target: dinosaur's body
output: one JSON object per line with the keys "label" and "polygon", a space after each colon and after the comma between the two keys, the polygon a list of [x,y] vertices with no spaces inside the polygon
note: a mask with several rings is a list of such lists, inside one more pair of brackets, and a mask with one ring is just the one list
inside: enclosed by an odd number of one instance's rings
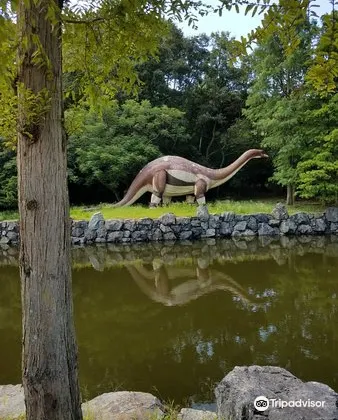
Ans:
{"label": "dinosaur's body", "polygon": [[195,196],[199,204],[205,203],[205,194],[209,189],[214,188],[222,184],[234,176],[247,162],[253,158],[268,157],[262,150],[253,149],[247,151],[234,162],[225,168],[219,169],[211,169],[177,156],[166,156],[156,159],[145,166],[138,174],[130,186],[124,198],[114,206],[125,206],[133,204],[138,198],[146,192],[152,192],[151,201],[151,205],[158,205],[161,201],[165,202],[169,200],[171,196],[191,195]]}

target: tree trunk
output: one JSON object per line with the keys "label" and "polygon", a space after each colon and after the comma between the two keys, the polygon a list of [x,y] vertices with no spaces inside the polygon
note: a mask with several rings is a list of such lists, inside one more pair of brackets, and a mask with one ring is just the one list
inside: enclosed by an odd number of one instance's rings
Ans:
{"label": "tree trunk", "polygon": [[290,184],[288,184],[287,187],[287,195],[286,204],[289,205],[294,205],[295,201],[295,192],[294,185]]}
{"label": "tree trunk", "polygon": [[[20,273],[22,289],[23,331],[22,376],[25,395],[27,420],[47,420],[82,419],[78,381],[77,353],[73,320],[73,310],[71,284],[70,237],[70,225],[67,183],[66,145],[62,124],[62,83],[60,6],[51,0],[19,0],[18,27],[20,43],[18,56],[19,106],[18,133],[18,157],[17,155],[20,222]],[[47,18],[47,13],[55,10],[55,18]],[[35,99],[26,97],[28,92],[35,94]]]}

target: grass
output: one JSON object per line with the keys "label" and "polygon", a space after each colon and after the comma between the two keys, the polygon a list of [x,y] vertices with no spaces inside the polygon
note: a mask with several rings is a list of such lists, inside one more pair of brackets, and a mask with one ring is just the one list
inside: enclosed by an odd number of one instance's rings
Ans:
{"label": "grass", "polygon": [[[138,219],[147,217],[152,218],[157,218],[166,213],[173,213],[177,216],[182,216],[189,217],[196,216],[197,206],[184,203],[174,203],[168,206],[154,208],[150,208],[140,205],[133,205],[128,207],[114,208],[107,204],[101,204],[94,207],[87,208],[83,206],[71,208],[71,217],[76,220],[89,220],[92,215],[100,210],[105,219]],[[277,199],[271,199],[267,200],[239,200],[241,201],[229,200],[217,201],[208,203],[208,209],[210,214],[220,214],[226,211],[230,211],[239,214],[270,213],[278,201],[282,201]],[[287,211],[291,214],[301,211],[313,213],[321,212],[325,209],[322,205],[312,202],[298,202],[293,206],[289,206]],[[18,212],[5,211],[0,213],[0,221],[5,220],[18,220]]]}

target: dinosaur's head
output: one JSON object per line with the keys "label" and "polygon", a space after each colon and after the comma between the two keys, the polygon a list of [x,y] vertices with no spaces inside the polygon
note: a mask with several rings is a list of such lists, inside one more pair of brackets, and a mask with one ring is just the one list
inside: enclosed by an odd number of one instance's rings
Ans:
{"label": "dinosaur's head", "polygon": [[252,150],[248,150],[248,152],[251,156],[251,158],[266,158],[270,157],[265,153],[265,151],[261,149],[250,149]]}

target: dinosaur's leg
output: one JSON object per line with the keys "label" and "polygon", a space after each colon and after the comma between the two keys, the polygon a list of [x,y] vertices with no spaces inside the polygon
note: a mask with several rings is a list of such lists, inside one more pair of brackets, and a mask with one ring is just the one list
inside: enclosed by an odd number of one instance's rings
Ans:
{"label": "dinosaur's leg", "polygon": [[163,193],[165,189],[167,176],[165,169],[160,171],[156,172],[153,177],[152,188],[152,193],[151,198],[150,207],[157,207],[161,202]]}
{"label": "dinosaur's leg", "polygon": [[187,195],[186,198],[186,203],[189,204],[194,204],[195,200],[195,196],[193,195]]}
{"label": "dinosaur's leg", "polygon": [[169,196],[164,196],[163,195],[162,200],[163,205],[169,205],[171,202],[171,197]]}
{"label": "dinosaur's leg", "polygon": [[206,203],[205,196],[205,194],[207,190],[207,182],[202,179],[200,179],[196,181],[194,191],[195,189],[194,193],[196,198],[196,200],[199,205],[204,204]]}

